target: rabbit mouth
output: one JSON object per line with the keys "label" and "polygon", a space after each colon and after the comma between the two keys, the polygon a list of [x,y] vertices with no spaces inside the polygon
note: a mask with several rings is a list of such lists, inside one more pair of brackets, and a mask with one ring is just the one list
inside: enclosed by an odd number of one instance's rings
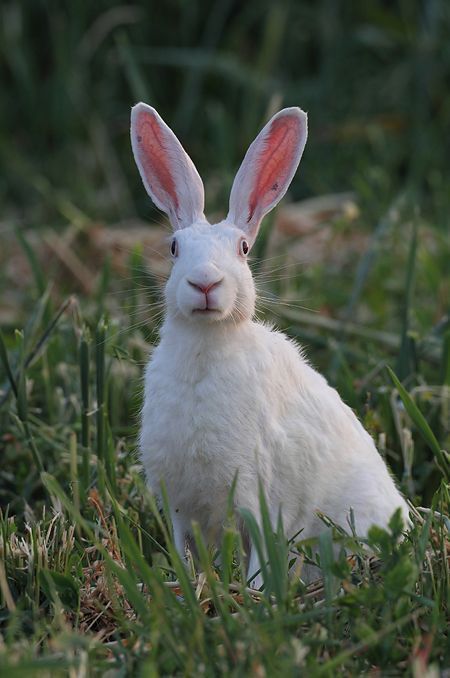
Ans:
{"label": "rabbit mouth", "polygon": [[220,309],[210,308],[207,307],[202,309],[198,308],[193,309],[192,313],[195,314],[204,314],[219,313],[223,312]]}
{"label": "rabbit mouth", "polygon": [[210,324],[222,321],[227,317],[227,313],[222,309],[211,307],[205,308],[196,308],[192,309],[191,314],[191,319],[195,322],[202,324],[205,322]]}

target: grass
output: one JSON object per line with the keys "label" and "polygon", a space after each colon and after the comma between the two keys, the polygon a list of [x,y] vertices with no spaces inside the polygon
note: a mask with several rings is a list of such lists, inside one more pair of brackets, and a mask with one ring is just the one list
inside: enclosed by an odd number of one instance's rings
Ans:
{"label": "grass", "polygon": [[[415,355],[420,355],[420,371],[407,373],[403,386],[394,372],[382,366],[404,350],[404,322],[381,338],[371,327],[325,318],[279,302],[266,311],[298,339],[306,335],[315,360],[329,359],[341,391],[359,412],[395,471],[411,501],[432,508],[415,510],[414,528],[403,543],[394,516],[389,532],[373,528],[369,536],[370,556],[348,526],[337,526],[317,544],[324,580],[308,586],[286,576],[288,559],[300,551],[306,563],[312,558],[311,543],[289,542],[280,528],[272,534],[267,520],[260,535],[251,514],[242,516],[257,543],[264,543],[269,559],[263,570],[265,586],[262,594],[247,588],[243,566],[243,547],[231,516],[224,537],[220,568],[197,534],[200,563],[186,572],[173,546],[170,526],[146,489],[135,451],[140,395],[140,377],[147,351],[144,339],[152,336],[153,305],[158,303],[143,254],[137,250],[127,255],[129,273],[105,286],[106,271],[98,278],[99,291],[89,300],[69,297],[56,307],[48,291],[45,271],[36,257],[33,286],[25,292],[36,300],[23,330],[2,335],[0,355],[4,376],[1,414],[2,434],[0,566],[2,665],[17,675],[99,674],[111,668],[131,674],[227,674],[290,675],[300,671],[313,675],[353,674],[378,670],[415,673],[448,664],[449,539],[449,456],[443,449],[448,441],[448,344],[442,331],[429,349],[428,334],[411,337]],[[268,293],[295,295],[295,277],[286,283],[282,266],[280,277],[269,271]],[[414,297],[405,289],[404,298],[411,301],[407,316],[414,313]],[[38,280],[45,280],[45,292],[40,296]],[[115,293],[120,292],[120,311],[116,307]],[[24,257],[31,258],[21,236]],[[410,285],[411,273],[399,275]],[[419,258],[420,245],[413,252]]]}
{"label": "grass", "polygon": [[[449,213],[447,123],[450,100],[446,86],[450,65],[447,36],[450,16],[446,2],[381,4],[321,3],[248,2],[239,7],[228,1],[164,4],[157,22],[148,6],[33,4],[10,0],[1,6],[0,79],[9,96],[0,113],[0,189],[2,246],[0,273],[0,667],[13,675],[187,675],[430,675],[449,666],[449,442],[450,356],[448,242]],[[270,109],[300,103],[310,114],[310,141],[290,200],[352,190],[351,208],[330,223],[319,215],[313,227],[292,237],[282,232],[281,213],[266,221],[253,264],[262,298],[259,313],[302,343],[310,358],[360,416],[415,509],[413,531],[401,542],[395,515],[387,532],[374,528],[368,538],[371,554],[347,525],[333,527],[317,544],[323,579],[307,587],[297,578],[287,578],[289,556],[299,551],[307,563],[312,557],[311,543],[265,526],[260,535],[250,514],[240,516],[268,554],[262,593],[247,588],[241,540],[230,515],[221,549],[221,567],[197,535],[198,562],[185,570],[173,547],[170,525],[147,491],[136,452],[142,372],[150,346],[158,341],[164,259],[158,255],[161,239],[160,219],[148,204],[132,163],[128,137],[129,106],[141,97],[154,104],[182,138],[205,179],[209,214],[225,209],[231,180],[245,149]]]}

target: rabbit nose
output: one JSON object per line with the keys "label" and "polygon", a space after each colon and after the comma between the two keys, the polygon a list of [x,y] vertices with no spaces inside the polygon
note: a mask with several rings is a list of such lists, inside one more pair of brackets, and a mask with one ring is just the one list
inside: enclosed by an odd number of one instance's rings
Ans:
{"label": "rabbit nose", "polygon": [[221,279],[211,283],[207,282],[194,281],[188,279],[187,281],[190,286],[198,290],[203,294],[208,294],[212,290],[219,286],[224,278]]}
{"label": "rabbit nose", "polygon": [[186,280],[190,287],[194,288],[203,294],[207,294],[220,285],[224,278],[223,272],[214,264],[212,262],[208,262],[196,267],[190,271],[186,279]]}

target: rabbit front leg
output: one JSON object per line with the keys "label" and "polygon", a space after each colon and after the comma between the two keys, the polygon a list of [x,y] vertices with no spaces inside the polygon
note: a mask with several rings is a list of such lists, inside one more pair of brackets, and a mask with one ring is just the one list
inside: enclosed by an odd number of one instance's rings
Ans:
{"label": "rabbit front leg", "polygon": [[261,569],[261,565],[258,553],[256,548],[252,543],[251,547],[250,554],[247,571],[247,578],[248,584],[251,588],[255,589],[259,589],[263,586],[264,582],[262,575]]}
{"label": "rabbit front leg", "polygon": [[171,511],[171,517],[173,528],[173,538],[175,547],[183,562],[187,565],[186,544],[186,540],[189,529],[189,522],[187,518],[176,510],[177,511]]}
{"label": "rabbit front leg", "polygon": [[[260,558],[257,547],[249,539],[250,556],[248,561],[247,578],[250,587],[256,589],[260,589],[264,583]],[[269,507],[269,515],[272,531],[275,532],[277,528],[278,517],[280,516],[280,505]],[[256,515],[258,528],[261,536],[263,552],[265,550],[264,537],[264,533],[262,525],[262,520],[257,518],[257,513]]]}
{"label": "rabbit front leg", "polygon": [[[259,589],[263,586],[264,582],[262,571],[260,555],[258,549],[245,528],[243,528],[242,533],[243,539],[247,553],[249,554],[247,562],[247,580],[250,587],[254,589]],[[265,551],[264,536],[261,519],[259,517],[258,512],[252,510],[260,536],[260,542],[264,553]]]}

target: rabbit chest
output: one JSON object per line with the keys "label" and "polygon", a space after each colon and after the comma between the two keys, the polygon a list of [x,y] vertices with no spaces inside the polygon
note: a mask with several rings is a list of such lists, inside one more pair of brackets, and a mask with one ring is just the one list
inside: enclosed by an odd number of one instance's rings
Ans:
{"label": "rabbit chest", "polygon": [[[157,493],[162,480],[166,486],[170,495],[182,503],[192,504],[193,498],[208,495],[213,502],[225,501],[237,471],[240,479],[251,478],[253,483],[259,474],[268,479],[273,475],[270,450],[275,443],[280,444],[282,433],[266,399],[260,394],[266,388],[257,365],[253,366],[246,359],[231,352],[218,358],[198,351],[177,358],[176,353],[171,353],[171,363],[164,348],[160,344],[146,370],[145,399],[142,417],[141,446],[142,457],[148,480],[153,490]],[[255,398],[260,405],[254,408]]]}

